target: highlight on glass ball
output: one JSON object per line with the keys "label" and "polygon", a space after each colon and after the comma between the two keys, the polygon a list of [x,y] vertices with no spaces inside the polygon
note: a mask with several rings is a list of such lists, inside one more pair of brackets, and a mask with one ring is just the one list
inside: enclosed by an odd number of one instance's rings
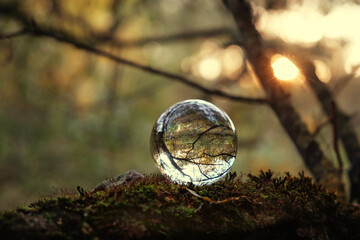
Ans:
{"label": "highlight on glass ball", "polygon": [[213,104],[203,100],[192,99],[177,103],[166,110],[159,118],[154,125],[151,136],[151,153],[157,166],[160,170],[162,174],[167,176],[172,181],[176,183],[183,184],[192,183],[197,186],[208,185],[216,182],[226,175],[235,161],[237,149],[237,138],[234,125],[226,113]]}

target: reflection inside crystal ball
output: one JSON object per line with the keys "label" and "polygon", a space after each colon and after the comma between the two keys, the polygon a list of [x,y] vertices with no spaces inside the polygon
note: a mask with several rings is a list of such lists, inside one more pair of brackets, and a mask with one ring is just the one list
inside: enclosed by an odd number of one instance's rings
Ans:
{"label": "reflection inside crystal ball", "polygon": [[237,138],[234,125],[226,113],[211,103],[201,100],[193,99],[180,102],[167,109],[159,118],[154,125],[151,136],[151,153],[157,166],[163,174],[167,176],[174,182],[181,184],[192,183],[198,186],[211,184],[219,180],[226,175],[235,161],[237,146]]}

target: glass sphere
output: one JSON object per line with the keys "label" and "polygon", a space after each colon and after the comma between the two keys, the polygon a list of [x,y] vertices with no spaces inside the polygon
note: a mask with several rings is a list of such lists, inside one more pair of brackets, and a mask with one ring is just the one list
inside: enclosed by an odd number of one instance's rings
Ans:
{"label": "glass sphere", "polygon": [[235,161],[237,149],[237,138],[234,125],[226,113],[211,103],[201,100],[193,99],[180,102],[167,109],[159,118],[154,125],[151,136],[151,153],[157,166],[163,174],[167,176],[174,182],[181,184],[192,183],[198,186],[211,184],[219,180],[226,175]]}

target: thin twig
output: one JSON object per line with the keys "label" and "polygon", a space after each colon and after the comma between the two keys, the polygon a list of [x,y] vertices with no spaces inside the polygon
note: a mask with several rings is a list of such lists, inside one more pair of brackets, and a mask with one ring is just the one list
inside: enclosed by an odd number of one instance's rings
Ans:
{"label": "thin twig", "polygon": [[339,167],[339,170],[341,174],[343,170],[343,163],[340,152],[339,147],[338,127],[337,124],[337,110],[336,105],[334,101],[331,101],[331,107],[332,115],[330,119],[331,119],[332,126],[333,132],[333,145],[336,155]]}
{"label": "thin twig", "polygon": [[[221,200],[216,201],[209,198],[210,197],[202,196],[200,195],[193,190],[192,190],[187,187],[182,187],[194,196],[208,202],[212,204],[221,204],[232,201],[236,201],[241,200],[241,197],[232,197]],[[250,200],[243,196],[243,200],[244,199],[250,202]]]}

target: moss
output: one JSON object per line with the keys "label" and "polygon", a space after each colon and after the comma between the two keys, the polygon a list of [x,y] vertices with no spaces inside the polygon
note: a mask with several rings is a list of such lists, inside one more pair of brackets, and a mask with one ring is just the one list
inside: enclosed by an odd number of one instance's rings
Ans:
{"label": "moss", "polygon": [[[247,179],[242,180],[233,176],[210,186],[198,187],[173,184],[160,175],[151,175],[105,191],[91,192],[85,192],[81,195],[75,194],[42,199],[25,207],[9,211],[5,211],[0,214],[0,233],[5,239],[46,238],[67,239],[112,238],[121,239],[154,238],[162,239],[167,238],[187,239],[192,238],[230,238],[234,234],[242,239],[360,239],[360,210],[348,205],[340,203],[334,194],[328,191],[319,185],[313,183],[311,178],[306,177],[301,173],[297,178],[288,174],[281,177],[274,177],[272,171],[262,172],[258,175],[248,175]],[[196,196],[190,192],[195,191]]]}

